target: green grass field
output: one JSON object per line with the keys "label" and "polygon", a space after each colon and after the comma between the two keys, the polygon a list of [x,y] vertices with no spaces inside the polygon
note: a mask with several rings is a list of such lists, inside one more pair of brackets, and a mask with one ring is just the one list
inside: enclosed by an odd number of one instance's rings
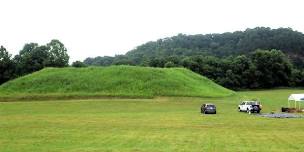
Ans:
{"label": "green grass field", "polygon": [[150,98],[156,96],[190,96],[211,97],[228,96],[234,94],[234,92],[221,86],[206,78],[189,70],[182,68],[154,68],[146,67],[124,66],[112,66],[108,67],[99,67],[77,68],[46,68],[42,70],[8,82],[0,86],[0,100],[19,99],[26,99],[74,98],[103,97],[108,96],[113,97]]}
{"label": "green grass field", "polygon": [[[91,152],[110,151],[119,152],[123,151],[132,152],[140,152],[145,151],[149,152],[166,151],[216,151],[220,152],[227,151],[261,151],[288,152],[303,151],[304,147],[304,119],[300,118],[286,119],[267,118],[255,116],[237,112],[236,108],[240,99],[260,98],[264,107],[263,112],[279,111],[281,106],[287,106],[287,96],[292,93],[303,93],[304,90],[288,89],[276,89],[278,90],[238,92],[235,96],[219,98],[164,97],[152,99],[104,99],[43,101],[19,102],[0,102],[0,152],[47,152],[51,151],[68,152]],[[218,114],[214,115],[200,115],[200,105],[205,102],[214,102],[217,106]]]}

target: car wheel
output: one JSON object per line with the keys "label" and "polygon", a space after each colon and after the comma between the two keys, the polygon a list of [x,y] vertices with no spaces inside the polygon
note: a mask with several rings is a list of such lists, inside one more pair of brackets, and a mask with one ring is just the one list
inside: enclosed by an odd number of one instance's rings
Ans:
{"label": "car wheel", "polygon": [[260,110],[258,110],[257,113],[260,113]]}
{"label": "car wheel", "polygon": [[240,106],[239,108],[238,106],[238,111],[241,112]]}
{"label": "car wheel", "polygon": [[247,109],[247,113],[250,114],[251,114],[251,110]]}

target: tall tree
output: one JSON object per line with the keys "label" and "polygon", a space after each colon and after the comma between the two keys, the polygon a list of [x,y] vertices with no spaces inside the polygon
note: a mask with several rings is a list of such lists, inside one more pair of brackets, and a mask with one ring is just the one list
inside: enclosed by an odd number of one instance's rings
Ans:
{"label": "tall tree", "polygon": [[259,50],[254,52],[251,56],[251,57],[253,64],[255,64],[256,68],[256,72],[261,74],[256,76],[259,83],[262,88],[276,87],[279,86],[288,86],[289,78],[291,75],[292,70],[292,66],[289,60],[285,54],[281,51],[277,50],[273,50],[269,51],[265,50]]}
{"label": "tall tree", "polygon": [[56,67],[64,67],[68,66],[69,62],[69,56],[65,47],[63,43],[62,43],[58,40],[52,40],[51,42],[47,44],[48,49],[49,53],[49,64],[48,62],[47,66]]}
{"label": "tall tree", "polygon": [[30,73],[32,72],[37,71],[45,67],[49,62],[49,56],[48,47],[44,46],[38,46],[38,44],[36,43],[30,43],[25,45],[18,55],[15,56],[14,60],[16,61],[17,65],[17,73],[19,76]]}
{"label": "tall tree", "polygon": [[13,78],[14,76],[14,68],[15,70],[14,64],[11,58],[11,56],[6,49],[2,45],[0,48],[0,84],[1,84]]}

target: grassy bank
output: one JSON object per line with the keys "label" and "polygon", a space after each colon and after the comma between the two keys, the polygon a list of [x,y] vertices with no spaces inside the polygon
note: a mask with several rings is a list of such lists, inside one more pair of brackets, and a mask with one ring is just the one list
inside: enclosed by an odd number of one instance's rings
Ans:
{"label": "grassy bank", "polygon": [[62,97],[62,99],[75,96],[78,97],[98,97],[102,96],[109,97],[135,97],[150,98],[156,96],[187,96],[210,97],[215,97],[228,96],[234,94],[234,92],[220,86],[208,79],[188,70],[181,68],[154,68],[127,66],[113,66],[109,67],[99,67],[77,68],[47,68],[29,75],[10,81],[0,86],[0,100],[20,99],[41,99],[47,97],[56,99]]}

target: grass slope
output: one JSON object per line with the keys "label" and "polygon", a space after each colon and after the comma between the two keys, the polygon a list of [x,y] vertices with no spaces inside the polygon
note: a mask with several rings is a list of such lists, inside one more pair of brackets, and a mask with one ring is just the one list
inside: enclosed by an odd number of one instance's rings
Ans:
{"label": "grass slope", "polygon": [[115,96],[138,97],[169,96],[188,96],[217,97],[232,95],[234,92],[216,84],[210,80],[184,68],[171,68],[169,69],[127,66],[112,66],[108,67],[99,67],[77,68],[47,68],[29,75],[8,82],[0,86],[0,93],[3,96],[44,96]]}
{"label": "grass slope", "polygon": [[[236,108],[240,98],[260,98],[263,104],[263,112],[279,111],[281,106],[286,106],[288,95],[292,93],[303,93],[304,90],[296,90],[282,89],[281,90],[253,91],[240,92],[237,96],[218,98],[166,97],[151,99],[117,99],[77,100],[45,102],[0,102],[0,152],[47,152],[51,151],[60,152],[148,152],[179,152],[177,151],[196,152],[243,152],[247,151],[264,152],[301,152],[304,148],[304,118],[285,119],[265,118],[238,112]],[[200,105],[206,102],[216,103],[218,112],[216,115],[200,115]]]}

